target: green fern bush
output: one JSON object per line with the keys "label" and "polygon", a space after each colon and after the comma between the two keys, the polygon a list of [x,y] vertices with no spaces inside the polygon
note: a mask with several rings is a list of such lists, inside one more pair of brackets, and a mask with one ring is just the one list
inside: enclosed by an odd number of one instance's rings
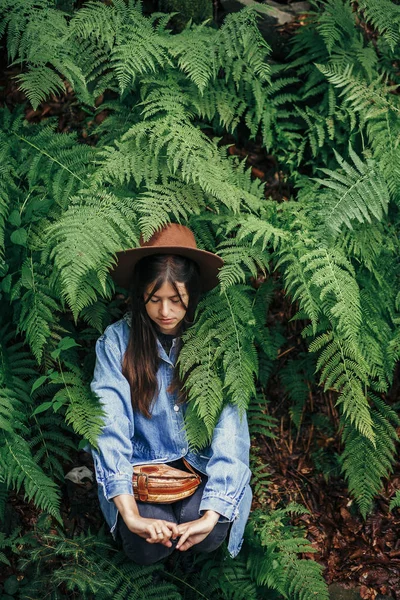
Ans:
{"label": "green fern bush", "polygon": [[[315,2],[304,26],[297,31],[285,65],[270,60],[271,49],[257,29],[257,10],[249,8],[228,16],[220,28],[190,22],[180,33],[171,33],[169,14],[143,15],[141,4],[132,0],[88,1],[78,8],[50,0],[0,0],[1,33],[10,63],[21,68],[16,80],[35,110],[51,95],[63,94],[68,83],[90,122],[100,113],[109,115],[91,130],[93,144],[82,144],[76,133],[58,133],[54,117],[33,125],[24,120],[24,109],[0,110],[0,289],[1,295],[0,482],[0,517],[10,490],[18,490],[61,523],[60,506],[63,463],[88,441],[94,445],[102,423],[102,406],[89,390],[96,338],[124,309],[108,273],[119,249],[135,246],[168,221],[187,223],[194,231],[199,247],[218,252],[226,262],[220,274],[221,286],[200,303],[196,323],[186,334],[179,365],[182,375],[189,370],[186,424],[191,446],[200,447],[208,442],[221,407],[229,401],[248,411],[253,434],[272,437],[275,423],[265,411],[268,378],[276,371],[286,390],[293,427],[300,428],[310,389],[335,394],[344,448],[341,469],[364,517],[373,507],[373,501],[395,460],[398,417],[385,400],[400,353],[398,277],[400,176],[398,74],[392,64],[399,44],[399,8],[391,2],[335,0]],[[252,518],[246,557],[224,566],[214,597],[235,598],[233,575],[250,599],[271,589],[287,598],[328,597],[318,564],[298,558],[310,545],[287,524],[287,509]],[[91,535],[73,543],[60,531],[34,552],[33,564],[44,564],[53,554],[68,559],[69,591],[85,596],[114,593],[136,579],[138,588],[153,579],[132,566],[119,567],[120,558]],[[265,187],[220,141],[225,133],[238,139],[244,132],[274,154],[294,193],[281,204],[265,196]],[[275,288],[283,290],[294,307],[307,351],[279,370],[278,351],[287,341],[278,326],[266,324],[268,309]],[[260,494],[267,494],[267,470],[254,458],[255,485]],[[368,38],[363,22],[376,29],[378,44]],[[180,597],[175,588],[165,584],[165,597]],[[57,569],[55,582],[65,581],[65,574]],[[93,552],[102,568],[93,571]],[[50,593],[52,598],[64,597],[55,587]],[[258,288],[254,283],[261,275],[266,282]],[[14,545],[0,539],[3,548]]]}

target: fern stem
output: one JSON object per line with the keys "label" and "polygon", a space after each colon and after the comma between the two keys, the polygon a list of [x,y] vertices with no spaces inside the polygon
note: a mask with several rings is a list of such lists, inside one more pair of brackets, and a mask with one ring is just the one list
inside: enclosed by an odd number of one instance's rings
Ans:
{"label": "fern stem", "polygon": [[230,312],[235,331],[236,338],[238,350],[239,360],[240,358],[240,363],[242,363],[241,358],[241,347],[239,335],[237,327],[235,318],[234,317],[234,313],[232,309],[232,306],[229,300],[229,298],[225,290],[224,293]]}
{"label": "fern stem", "polygon": [[57,164],[68,172],[74,177],[80,181],[83,185],[87,186],[87,183],[72,171],[65,165],[52,156],[48,153],[31,142],[22,136],[18,135],[17,133],[13,132],[13,133],[17,138],[26,143],[51,160]]}

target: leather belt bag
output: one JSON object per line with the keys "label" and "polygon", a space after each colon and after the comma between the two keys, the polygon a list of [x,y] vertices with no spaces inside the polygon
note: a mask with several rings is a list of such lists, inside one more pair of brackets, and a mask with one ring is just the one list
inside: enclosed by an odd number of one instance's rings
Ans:
{"label": "leather belt bag", "polygon": [[134,495],[135,499],[143,502],[158,503],[172,503],[192,495],[201,483],[201,478],[198,474],[184,458],[184,463],[190,472],[177,469],[166,464],[135,465],[132,478]]}

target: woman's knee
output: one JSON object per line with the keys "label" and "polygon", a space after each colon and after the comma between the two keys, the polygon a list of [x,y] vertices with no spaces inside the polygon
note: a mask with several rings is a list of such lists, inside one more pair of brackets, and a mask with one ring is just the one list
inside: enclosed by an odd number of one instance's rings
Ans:
{"label": "woman's knee", "polygon": [[117,529],[122,546],[123,551],[128,558],[137,564],[145,566],[146,565],[150,565],[162,560],[171,554],[174,548],[173,547],[169,548],[161,544],[150,544],[144,539],[130,531],[119,514],[118,518]]}
{"label": "woman's knee", "polygon": [[127,557],[138,565],[146,566],[154,564],[168,557],[172,552],[174,548],[169,548],[160,544],[150,544],[146,542],[145,543],[148,547],[139,544],[137,548],[131,546],[123,547],[124,552]]}

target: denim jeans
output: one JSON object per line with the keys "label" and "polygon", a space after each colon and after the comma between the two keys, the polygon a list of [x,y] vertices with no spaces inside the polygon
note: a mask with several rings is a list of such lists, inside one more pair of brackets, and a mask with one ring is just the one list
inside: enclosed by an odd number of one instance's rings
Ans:
{"label": "denim jeans", "polygon": [[[171,504],[155,504],[136,501],[141,517],[161,519],[179,524],[199,519],[199,508],[207,478],[203,476],[203,481],[192,496]],[[140,565],[149,565],[164,559],[174,551],[179,538],[172,540],[172,547],[167,547],[161,544],[150,544],[143,538],[131,532],[119,513],[117,525],[118,536],[122,542],[123,549],[128,558]],[[202,542],[193,546],[188,552],[211,552],[219,547],[226,538],[231,522],[216,523],[214,528]]]}

